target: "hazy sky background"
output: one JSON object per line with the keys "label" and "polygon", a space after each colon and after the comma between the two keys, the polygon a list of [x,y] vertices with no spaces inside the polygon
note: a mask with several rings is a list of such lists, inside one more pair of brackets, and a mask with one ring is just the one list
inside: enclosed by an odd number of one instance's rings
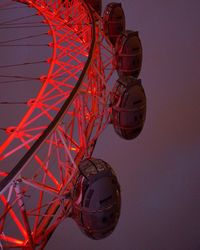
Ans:
{"label": "hazy sky background", "polygon": [[[116,135],[110,124],[99,139],[93,156],[107,161],[114,169],[121,185],[122,197],[122,207],[120,220],[116,229],[112,235],[105,240],[95,241],[82,234],[77,226],[71,219],[67,219],[59,226],[46,247],[47,250],[154,250],[200,250],[200,131],[200,25],[200,0],[121,0],[126,16],[127,29],[138,30],[143,46],[143,65],[140,77],[147,96],[147,117],[143,132],[138,138],[132,141],[125,141]],[[16,55],[21,60],[23,56],[19,49]],[[104,6],[110,2],[103,0]],[[2,61],[5,63],[2,52]],[[14,92],[9,91],[13,97]],[[18,117],[16,112],[14,118]]]}
{"label": "hazy sky background", "polygon": [[[142,134],[135,141],[125,141],[119,138],[114,132],[112,126],[108,127],[98,141],[94,155],[107,161],[113,166],[117,173],[121,185],[122,195],[122,208],[120,220],[117,229],[109,238],[101,241],[94,241],[89,239],[81,233],[75,223],[69,219],[62,223],[53,236],[45,249],[50,250],[58,249],[77,250],[172,250],[200,250],[200,134],[199,130],[200,126],[200,41],[200,0],[123,0],[122,2],[126,15],[127,29],[139,30],[144,52],[143,66],[141,76],[148,100],[148,106],[146,123]],[[110,3],[104,0],[104,4]]]}

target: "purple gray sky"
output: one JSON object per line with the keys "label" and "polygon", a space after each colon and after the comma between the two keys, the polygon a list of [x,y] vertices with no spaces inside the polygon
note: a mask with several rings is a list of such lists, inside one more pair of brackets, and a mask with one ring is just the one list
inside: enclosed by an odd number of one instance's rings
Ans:
{"label": "purple gray sky", "polygon": [[[140,77],[147,96],[147,117],[143,132],[138,138],[132,141],[125,141],[116,135],[110,124],[99,139],[94,153],[94,157],[100,158],[108,162],[115,170],[121,185],[122,197],[122,207],[120,220],[116,229],[112,235],[105,240],[93,241],[82,234],[76,224],[68,218],[59,226],[46,247],[47,250],[136,250],[200,250],[200,131],[200,81],[199,59],[200,51],[200,0],[194,0],[164,0],[121,0],[125,12],[127,29],[138,30],[143,46],[143,65]],[[103,0],[104,7],[111,1]],[[17,53],[16,57],[25,56]]]}

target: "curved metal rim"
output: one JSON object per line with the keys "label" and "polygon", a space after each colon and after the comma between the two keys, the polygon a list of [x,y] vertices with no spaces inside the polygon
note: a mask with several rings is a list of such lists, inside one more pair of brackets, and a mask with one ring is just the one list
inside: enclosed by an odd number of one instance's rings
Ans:
{"label": "curved metal rim", "polygon": [[90,7],[84,0],[81,0],[87,9],[91,19],[92,29],[92,39],[90,47],[89,55],[83,70],[80,76],[78,81],[65,102],[53,120],[38,139],[24,155],[10,172],[0,183],[0,194],[1,194],[6,191],[9,186],[20,174],[20,173],[26,166],[45,141],[50,134],[54,131],[65,114],[66,111],[74,99],[80,87],[91,62],[94,50],[96,37],[95,30],[95,20]]}

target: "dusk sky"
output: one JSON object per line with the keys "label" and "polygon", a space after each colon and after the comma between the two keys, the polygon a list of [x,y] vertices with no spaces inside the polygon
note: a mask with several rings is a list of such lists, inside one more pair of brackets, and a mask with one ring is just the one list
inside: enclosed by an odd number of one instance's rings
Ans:
{"label": "dusk sky", "polygon": [[[200,130],[200,72],[199,68],[200,62],[200,0],[173,0],[168,1],[158,0],[123,0],[122,4],[126,15],[127,29],[138,30],[140,35],[143,47],[143,65],[141,75],[142,82],[147,96],[147,115],[145,127],[141,135],[133,141],[126,141],[118,137],[114,132],[112,126],[108,127],[98,141],[94,155],[105,160],[111,164],[116,171],[121,185],[122,195],[122,209],[119,223],[114,233],[106,239],[101,241],[94,241],[89,239],[81,233],[73,221],[67,220],[60,225],[47,246],[47,250],[59,249],[78,250],[124,250],[200,250]],[[105,6],[110,1],[103,1]]]}
{"label": "dusk sky", "polygon": [[[67,218],[57,229],[46,246],[46,250],[159,250],[200,250],[200,134],[199,130],[200,126],[200,0],[121,0],[126,18],[126,29],[139,31],[143,49],[143,64],[140,76],[147,98],[147,114],[144,128],[139,137],[134,140],[128,141],[121,139],[114,131],[112,125],[108,126],[98,140],[93,156],[104,160],[112,166],[116,173],[121,186],[122,205],[120,220],[113,234],[104,240],[96,241],[90,239],[81,232],[75,222]],[[24,55],[19,50],[14,56],[21,59]],[[103,0],[103,10],[111,1]],[[34,60],[35,53],[32,51],[29,56]],[[49,47],[42,51],[46,55],[49,51]],[[11,97],[15,97],[15,93],[9,91]],[[11,119],[19,118],[16,110],[16,117],[11,117]],[[40,64],[36,72],[40,73]],[[23,92],[18,91],[21,96]],[[2,117],[6,113],[1,113]]]}

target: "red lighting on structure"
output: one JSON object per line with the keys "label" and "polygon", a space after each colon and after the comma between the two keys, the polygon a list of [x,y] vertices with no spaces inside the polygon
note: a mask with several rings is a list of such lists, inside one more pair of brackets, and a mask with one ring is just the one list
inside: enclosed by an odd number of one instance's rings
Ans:
{"label": "red lighting on structure", "polygon": [[[81,188],[83,183],[74,183],[80,173],[79,164],[85,159],[91,159],[98,137],[109,123],[115,118],[115,127],[122,129],[123,115],[120,109],[127,108],[126,114],[130,111],[128,105],[122,105],[119,101],[125,97],[112,92],[114,88],[118,94],[127,92],[126,86],[113,88],[113,74],[118,66],[118,73],[124,72],[116,61],[117,56],[125,56],[116,51],[117,36],[124,30],[125,18],[122,8],[120,4],[110,4],[101,18],[102,2],[98,0],[94,1],[76,0],[6,0],[5,4],[0,4],[0,10],[5,12],[7,19],[0,22],[0,28],[7,30],[12,29],[12,38],[5,31],[5,38],[0,39],[0,49],[4,49],[8,54],[8,58],[13,57],[8,50],[15,47],[15,53],[20,48],[26,48],[30,56],[28,61],[22,57],[10,59],[10,63],[0,62],[0,83],[12,88],[12,92],[16,94],[16,101],[0,101],[0,108],[14,107],[18,111],[15,119],[0,126],[1,137],[0,158],[0,248],[10,248],[33,249],[37,247],[44,249],[51,235],[64,218],[73,216],[73,204],[72,193],[81,190],[74,190],[76,186]],[[98,169],[97,177],[107,168],[112,173],[111,167],[104,168],[105,161],[93,160],[99,166],[90,168],[92,161],[88,160],[90,176]],[[116,226],[120,211],[120,188],[117,182],[117,192],[109,185],[118,201],[116,219],[111,224]],[[17,99],[17,94],[25,93],[30,83],[30,91],[25,100]],[[11,234],[8,228],[17,228],[19,237]],[[128,57],[132,59],[133,55],[126,54],[123,67],[126,68]],[[12,118],[16,114],[9,111],[8,116]],[[9,75],[2,71],[9,67]],[[14,9],[19,16],[15,17],[12,11]],[[19,28],[23,30],[24,35],[20,36]],[[112,205],[113,199],[109,199],[109,206]],[[109,210],[112,216],[111,209],[105,209],[105,214]],[[22,87],[16,91],[18,83]],[[113,102],[111,96],[117,96]],[[99,214],[104,215],[100,207]],[[93,216],[93,209],[88,219]],[[117,29],[119,22],[121,32]],[[105,235],[109,234],[104,227]],[[114,116],[113,109],[118,113]],[[113,174],[113,181],[117,180]],[[80,212],[85,215],[85,211]],[[90,236],[95,235],[90,232]],[[99,235],[99,239],[104,237]]]}

